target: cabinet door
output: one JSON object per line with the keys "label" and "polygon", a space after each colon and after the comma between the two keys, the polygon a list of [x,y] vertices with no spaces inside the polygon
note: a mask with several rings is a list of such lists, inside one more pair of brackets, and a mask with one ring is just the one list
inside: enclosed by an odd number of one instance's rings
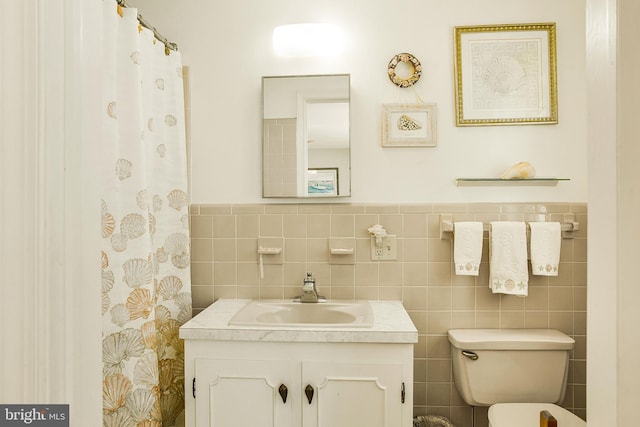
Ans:
{"label": "cabinet door", "polygon": [[303,427],[351,427],[356,426],[379,427],[396,427],[402,425],[402,363],[310,362],[304,361],[303,365],[302,386],[303,391],[308,386],[312,386],[314,394],[310,403],[304,396],[303,405]]}
{"label": "cabinet door", "polygon": [[[290,426],[292,421],[292,405],[294,404],[299,408],[300,400],[291,398],[299,389],[293,384],[291,363],[287,361],[216,360],[199,359],[195,360],[196,385],[196,427],[276,427]],[[280,390],[282,384],[287,388],[286,404]]]}

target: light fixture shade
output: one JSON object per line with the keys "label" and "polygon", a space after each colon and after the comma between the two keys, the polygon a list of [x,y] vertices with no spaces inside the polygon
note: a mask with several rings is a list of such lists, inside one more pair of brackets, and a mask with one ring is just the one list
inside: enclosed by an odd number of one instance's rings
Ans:
{"label": "light fixture shade", "polygon": [[320,23],[305,23],[303,24],[296,24],[284,25],[276,27],[273,32],[273,45],[275,53],[279,56],[290,57],[299,57],[326,56],[338,54],[343,50],[344,42],[342,31],[336,25]]}

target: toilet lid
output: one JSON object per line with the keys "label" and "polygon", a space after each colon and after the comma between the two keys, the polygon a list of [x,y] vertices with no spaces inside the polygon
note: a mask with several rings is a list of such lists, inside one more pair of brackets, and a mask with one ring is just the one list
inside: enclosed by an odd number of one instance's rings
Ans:
{"label": "toilet lid", "polygon": [[522,427],[539,427],[539,415],[541,411],[546,410],[550,412],[556,419],[559,427],[586,427],[586,422],[567,410],[559,406],[553,404],[537,403],[501,403],[492,405],[489,409],[488,416],[489,422],[491,427],[511,427],[515,426]]}

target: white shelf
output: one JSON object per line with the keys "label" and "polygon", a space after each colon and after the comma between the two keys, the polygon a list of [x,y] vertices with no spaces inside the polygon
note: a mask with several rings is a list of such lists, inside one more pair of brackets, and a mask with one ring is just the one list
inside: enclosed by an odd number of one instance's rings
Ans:
{"label": "white shelf", "polygon": [[569,178],[538,178],[516,179],[486,178],[456,178],[456,185],[459,186],[531,186],[556,186],[561,181],[569,181]]}

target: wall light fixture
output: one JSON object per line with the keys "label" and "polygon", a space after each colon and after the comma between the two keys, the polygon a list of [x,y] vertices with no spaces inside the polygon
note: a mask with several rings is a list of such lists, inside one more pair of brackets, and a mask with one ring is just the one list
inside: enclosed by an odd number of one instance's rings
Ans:
{"label": "wall light fixture", "polygon": [[278,56],[289,57],[304,57],[336,55],[343,51],[344,43],[344,37],[341,29],[337,26],[332,24],[318,23],[304,23],[302,24],[292,24],[279,26],[274,29],[272,38],[274,50]]}

